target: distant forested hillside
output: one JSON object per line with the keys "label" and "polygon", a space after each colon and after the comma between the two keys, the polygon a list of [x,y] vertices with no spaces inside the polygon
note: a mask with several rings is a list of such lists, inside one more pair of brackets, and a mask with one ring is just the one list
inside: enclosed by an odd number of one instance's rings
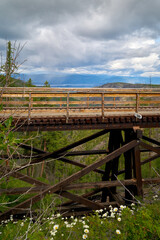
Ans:
{"label": "distant forested hillside", "polygon": [[[17,79],[12,77],[10,80],[10,85],[9,83],[8,87],[34,87],[36,86],[32,84],[32,80],[30,79],[27,81],[26,82],[20,79]],[[2,75],[0,75],[0,87],[4,87],[5,85],[5,77]]]}
{"label": "distant forested hillside", "polygon": [[128,83],[117,82],[113,83],[108,83],[101,86],[99,87],[102,88],[156,88],[156,87],[160,88],[160,85],[156,84],[158,85],[152,84],[153,85],[149,84],[136,84]]}

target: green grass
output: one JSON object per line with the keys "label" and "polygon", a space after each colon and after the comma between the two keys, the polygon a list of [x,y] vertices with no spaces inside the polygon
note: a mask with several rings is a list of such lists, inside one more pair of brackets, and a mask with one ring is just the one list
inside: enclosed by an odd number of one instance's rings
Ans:
{"label": "green grass", "polygon": [[78,240],[82,239],[99,240],[115,239],[124,240],[156,240],[160,239],[160,200],[154,200],[153,204],[138,206],[134,205],[130,208],[123,206],[122,205],[119,209],[110,207],[109,211],[104,211],[98,210],[93,214],[89,216],[85,216],[80,218],[64,218],[58,214],[51,214],[47,216],[41,216],[41,219],[23,218],[23,220],[15,221],[11,216],[9,220],[2,222],[0,226],[0,239],[6,240],[23,239],[33,240],[50,239],[59,240],[74,239]]}

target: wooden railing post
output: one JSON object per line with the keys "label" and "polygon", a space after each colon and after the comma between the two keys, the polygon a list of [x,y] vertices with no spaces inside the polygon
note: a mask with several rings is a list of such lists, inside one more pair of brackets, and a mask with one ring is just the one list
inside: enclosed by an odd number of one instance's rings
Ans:
{"label": "wooden railing post", "polygon": [[114,99],[114,107],[116,108],[115,100],[115,96]]}
{"label": "wooden railing post", "polygon": [[69,115],[69,91],[67,94],[67,106],[66,111],[67,109],[66,116],[66,123],[68,123]]}
{"label": "wooden railing post", "polygon": [[61,101],[62,103],[62,97],[60,97],[60,109],[62,106]]}
{"label": "wooden railing post", "polygon": [[101,104],[102,118],[102,122],[104,119],[104,93],[102,93],[101,96]]}
{"label": "wooden railing post", "polygon": [[32,102],[32,97],[30,92],[29,94],[29,100],[28,113],[28,122],[29,122],[31,118],[31,114]]}
{"label": "wooden railing post", "polygon": [[139,109],[139,93],[136,93],[136,113],[138,113]]}
{"label": "wooden railing post", "polygon": [[87,108],[89,108],[89,97],[87,97]]}

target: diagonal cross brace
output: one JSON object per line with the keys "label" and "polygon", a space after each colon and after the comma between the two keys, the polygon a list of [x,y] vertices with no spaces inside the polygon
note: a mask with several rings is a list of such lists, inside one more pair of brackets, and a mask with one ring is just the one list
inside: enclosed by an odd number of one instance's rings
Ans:
{"label": "diagonal cross brace", "polygon": [[148,149],[158,154],[160,154],[160,149],[152,146],[148,144],[141,141],[140,140],[140,145],[146,149]]}
{"label": "diagonal cross brace", "polygon": [[13,214],[14,211],[15,213],[15,209],[24,208],[31,206],[34,203],[40,200],[48,193],[54,193],[58,191],[62,191],[64,187],[71,183],[72,182],[77,180],[95,169],[110,161],[119,156],[125,152],[133,148],[138,145],[139,145],[139,141],[135,140],[132,141],[126,144],[120,148],[114,151],[104,158],[93,163],[87,166],[83,169],[75,173],[58,183],[52,186],[50,186],[45,190],[39,194],[38,194],[27,200],[19,204],[13,208],[0,215],[0,218],[3,218],[4,215],[9,215]]}
{"label": "diagonal cross brace", "polygon": [[[92,135],[82,139],[69,145],[67,145],[67,146],[55,151],[51,153],[44,153],[41,157],[37,158],[32,161],[31,161],[29,165],[36,164],[34,163],[39,163],[49,158],[54,158],[59,156],[59,154],[65,153],[67,151],[82,144],[92,140],[109,132],[110,131],[106,129],[104,130],[103,130],[94,134],[92,134]],[[28,165],[26,165],[20,167],[20,170],[25,168],[29,166]]]}

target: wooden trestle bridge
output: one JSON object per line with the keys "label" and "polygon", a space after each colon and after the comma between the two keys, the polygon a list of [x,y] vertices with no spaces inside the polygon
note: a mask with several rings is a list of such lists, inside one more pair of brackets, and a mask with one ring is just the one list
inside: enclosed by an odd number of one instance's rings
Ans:
{"label": "wooden trestle bridge", "polygon": [[[0,189],[0,194],[14,194],[33,193],[34,195],[23,202],[7,209],[7,211],[0,214],[0,219],[5,219],[12,215],[25,214],[30,212],[33,204],[40,200],[47,194],[52,194],[59,195],[70,200],[56,207],[57,211],[61,212],[64,216],[77,215],[81,215],[96,209],[103,209],[110,205],[120,206],[122,204],[128,204],[135,200],[134,197],[138,195],[143,197],[143,185],[151,183],[156,184],[160,184],[160,178],[148,178],[144,179],[141,172],[141,167],[145,164],[154,160],[160,158],[160,141],[144,135],[143,128],[160,128],[160,89],[106,89],[102,88],[84,89],[26,88],[6,88],[0,90],[0,99],[3,106],[0,112],[0,120],[3,123],[7,117],[13,116],[13,129],[17,131],[37,131],[72,130],[95,129],[100,130],[93,134],[69,145],[53,152],[49,152],[21,143],[19,147],[35,153],[28,163],[18,167],[1,165],[1,176],[12,177],[17,178],[33,185],[31,188]],[[53,185],[47,184],[22,173],[23,168],[24,169],[49,159],[56,159],[60,161],[80,167],[82,169]],[[86,143],[105,134],[109,134],[108,149],[104,150],[71,151],[76,147]],[[91,163],[90,165],[69,159],[70,156],[87,155],[95,155],[97,154],[102,155],[101,159]],[[92,172],[93,171],[102,176],[100,182],[96,182],[76,183],[80,178]],[[72,190],[77,190],[79,189],[92,189],[83,195],[74,194]],[[124,159],[124,169],[119,169],[119,158],[123,153]],[[154,152],[149,157],[144,159],[143,152]],[[124,193],[119,193],[119,187],[123,187]],[[118,178],[122,173],[124,177],[123,181]],[[105,164],[105,171],[101,168]]]}

